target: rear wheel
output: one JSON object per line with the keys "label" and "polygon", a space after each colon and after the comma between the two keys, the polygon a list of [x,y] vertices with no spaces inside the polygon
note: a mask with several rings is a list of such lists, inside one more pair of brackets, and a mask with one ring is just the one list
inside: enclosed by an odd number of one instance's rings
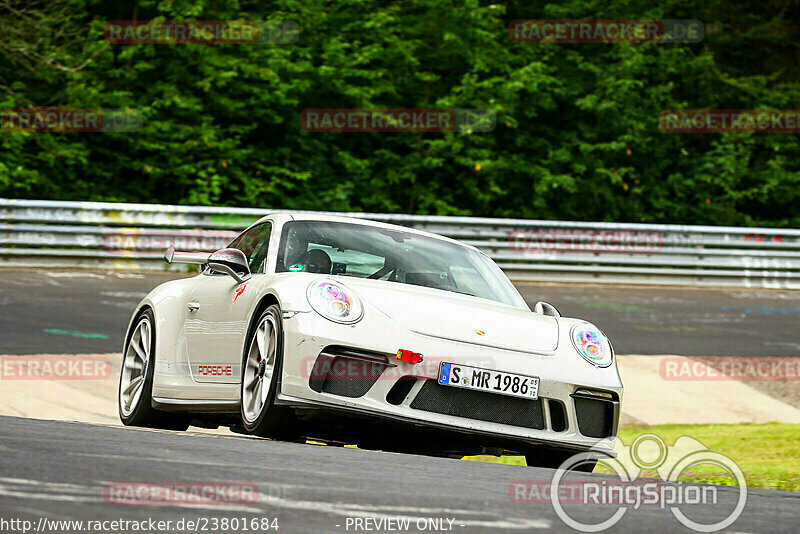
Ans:
{"label": "rear wheel", "polygon": [[[559,468],[563,462],[578,453],[571,451],[540,447],[530,449],[525,456],[527,465],[533,467],[541,467],[553,469]],[[597,460],[586,460],[570,470],[574,471],[591,473],[597,464]]]}
{"label": "rear wheel", "polygon": [[296,439],[292,410],[276,405],[275,401],[283,360],[283,338],[279,306],[272,304],[258,318],[251,332],[243,359],[241,391],[241,415],[244,428],[248,433],[275,439]]}
{"label": "rear wheel", "polygon": [[120,418],[124,425],[179,430],[186,430],[189,425],[189,417],[155,410],[152,406],[152,392],[155,356],[155,323],[152,311],[147,309],[138,316],[126,342],[123,358],[118,395],[118,409]]}

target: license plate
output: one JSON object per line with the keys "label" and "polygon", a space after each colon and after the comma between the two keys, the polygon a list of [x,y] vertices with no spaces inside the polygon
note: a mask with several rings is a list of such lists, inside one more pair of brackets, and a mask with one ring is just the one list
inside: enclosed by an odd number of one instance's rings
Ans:
{"label": "license plate", "polygon": [[444,385],[531,399],[536,400],[538,395],[539,378],[457,364],[442,361],[439,368],[438,383]]}

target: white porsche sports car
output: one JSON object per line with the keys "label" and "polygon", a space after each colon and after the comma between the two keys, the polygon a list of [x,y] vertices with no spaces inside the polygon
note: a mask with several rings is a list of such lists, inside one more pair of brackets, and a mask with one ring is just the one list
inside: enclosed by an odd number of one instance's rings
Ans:
{"label": "white porsche sports car", "polygon": [[619,419],[622,387],[612,346],[601,330],[585,321],[561,317],[553,306],[539,301],[532,312],[503,272],[480,250],[441,236],[398,226],[352,218],[276,212],[259,220],[234,239],[228,248],[210,254],[167,251],[165,261],[202,265],[199,275],[167,282],[154,289],[137,306],[126,334],[119,392],[119,414],[125,425],[185,429],[191,424],[214,427],[224,424],[236,431],[287,440],[311,439],[336,445],[351,443],[366,448],[456,457],[474,454],[524,454],[529,465],[555,467],[572,454],[592,449],[611,456]]}

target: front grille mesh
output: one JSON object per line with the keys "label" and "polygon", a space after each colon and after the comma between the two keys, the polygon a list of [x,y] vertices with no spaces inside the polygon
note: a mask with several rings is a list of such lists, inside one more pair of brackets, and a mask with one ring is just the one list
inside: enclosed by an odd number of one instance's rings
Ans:
{"label": "front grille mesh", "polygon": [[614,405],[611,401],[574,396],[575,407],[579,432],[587,437],[604,438],[612,436],[613,432],[614,414]]}
{"label": "front grille mesh", "polygon": [[434,380],[427,380],[414,399],[411,404],[411,408],[448,415],[533,429],[544,429],[544,418],[541,399],[534,400],[440,385]]}
{"label": "front grille mesh", "polygon": [[345,397],[355,398],[364,396],[375,383],[387,366],[384,362],[366,361],[340,356],[334,358],[322,388],[323,392]]}

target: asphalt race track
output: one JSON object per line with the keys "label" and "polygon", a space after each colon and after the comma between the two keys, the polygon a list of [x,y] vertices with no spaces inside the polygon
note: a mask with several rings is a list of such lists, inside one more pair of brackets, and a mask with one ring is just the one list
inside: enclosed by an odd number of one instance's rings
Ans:
{"label": "asphalt race track", "polygon": [[[243,528],[211,523],[216,519],[277,519],[280,532],[529,532],[538,531],[575,532],[559,518],[549,501],[533,502],[512,498],[519,483],[548,486],[555,472],[542,469],[265,440],[235,435],[213,435],[196,431],[180,433],[0,416],[0,533],[21,532],[19,524],[2,524],[7,519],[28,520],[42,532],[72,532],[78,529],[38,522],[45,520],[144,520],[197,521],[196,528],[174,526],[164,532],[244,532]],[[620,354],[656,354],[750,356],[800,356],[800,342],[795,341],[800,309],[800,292],[747,289],[738,290],[526,284],[519,287],[531,306],[539,299],[555,304],[564,315],[582,317],[604,328]],[[152,287],[181,275],[172,273],[0,270],[0,355],[120,353],[124,332],[133,307]],[[256,486],[257,498],[243,502],[144,505],[109,502],[108,484],[218,484],[227,482]],[[744,513],[726,532],[796,532],[800,519],[800,494],[750,489]],[[629,509],[611,532],[689,532],[666,506],[645,505]],[[679,508],[689,517],[701,523],[717,522],[732,512],[739,495],[737,487],[717,487],[718,502]],[[613,516],[617,505],[565,505],[575,519],[591,524]],[[400,530],[376,521],[410,520],[410,528]],[[611,481],[615,479],[596,475],[574,475],[576,480]]]}
{"label": "asphalt race track", "polygon": [[[549,481],[554,471],[539,469],[271,441],[244,437],[216,437],[5,417],[0,417],[0,517],[32,521],[35,526],[42,517],[48,520],[167,520],[211,518],[277,518],[280,532],[354,532],[354,518],[410,518],[413,533],[417,521],[434,520],[456,532],[572,532],[557,516],[550,504],[513,503],[508,488],[515,481]],[[229,503],[218,505],[132,505],[107,502],[106,485],[127,482],[199,482],[247,482],[257,485],[257,498],[244,503]],[[795,532],[800,519],[800,495],[751,489],[744,512],[729,532]],[[637,510],[629,509],[614,530],[629,532],[687,532],[667,509],[645,504]],[[718,505],[683,512],[699,521],[711,522],[727,516],[739,494],[737,488],[719,488]],[[617,507],[592,504],[573,511],[577,520],[608,518]]]}
{"label": "asphalt race track", "polygon": [[[797,326],[800,322],[800,292],[759,289],[706,289],[631,287],[608,287],[600,285],[569,285],[521,284],[520,289],[531,307],[538,300],[545,300],[555,305],[563,315],[584,318],[597,324],[612,340],[618,354],[668,354],[696,356],[800,356],[800,342],[797,338]],[[38,354],[103,353],[121,351],[122,339],[133,308],[149,290],[161,283],[182,275],[173,273],[154,273],[21,270],[0,270],[0,313],[3,318],[3,331],[0,337],[0,354]]]}

